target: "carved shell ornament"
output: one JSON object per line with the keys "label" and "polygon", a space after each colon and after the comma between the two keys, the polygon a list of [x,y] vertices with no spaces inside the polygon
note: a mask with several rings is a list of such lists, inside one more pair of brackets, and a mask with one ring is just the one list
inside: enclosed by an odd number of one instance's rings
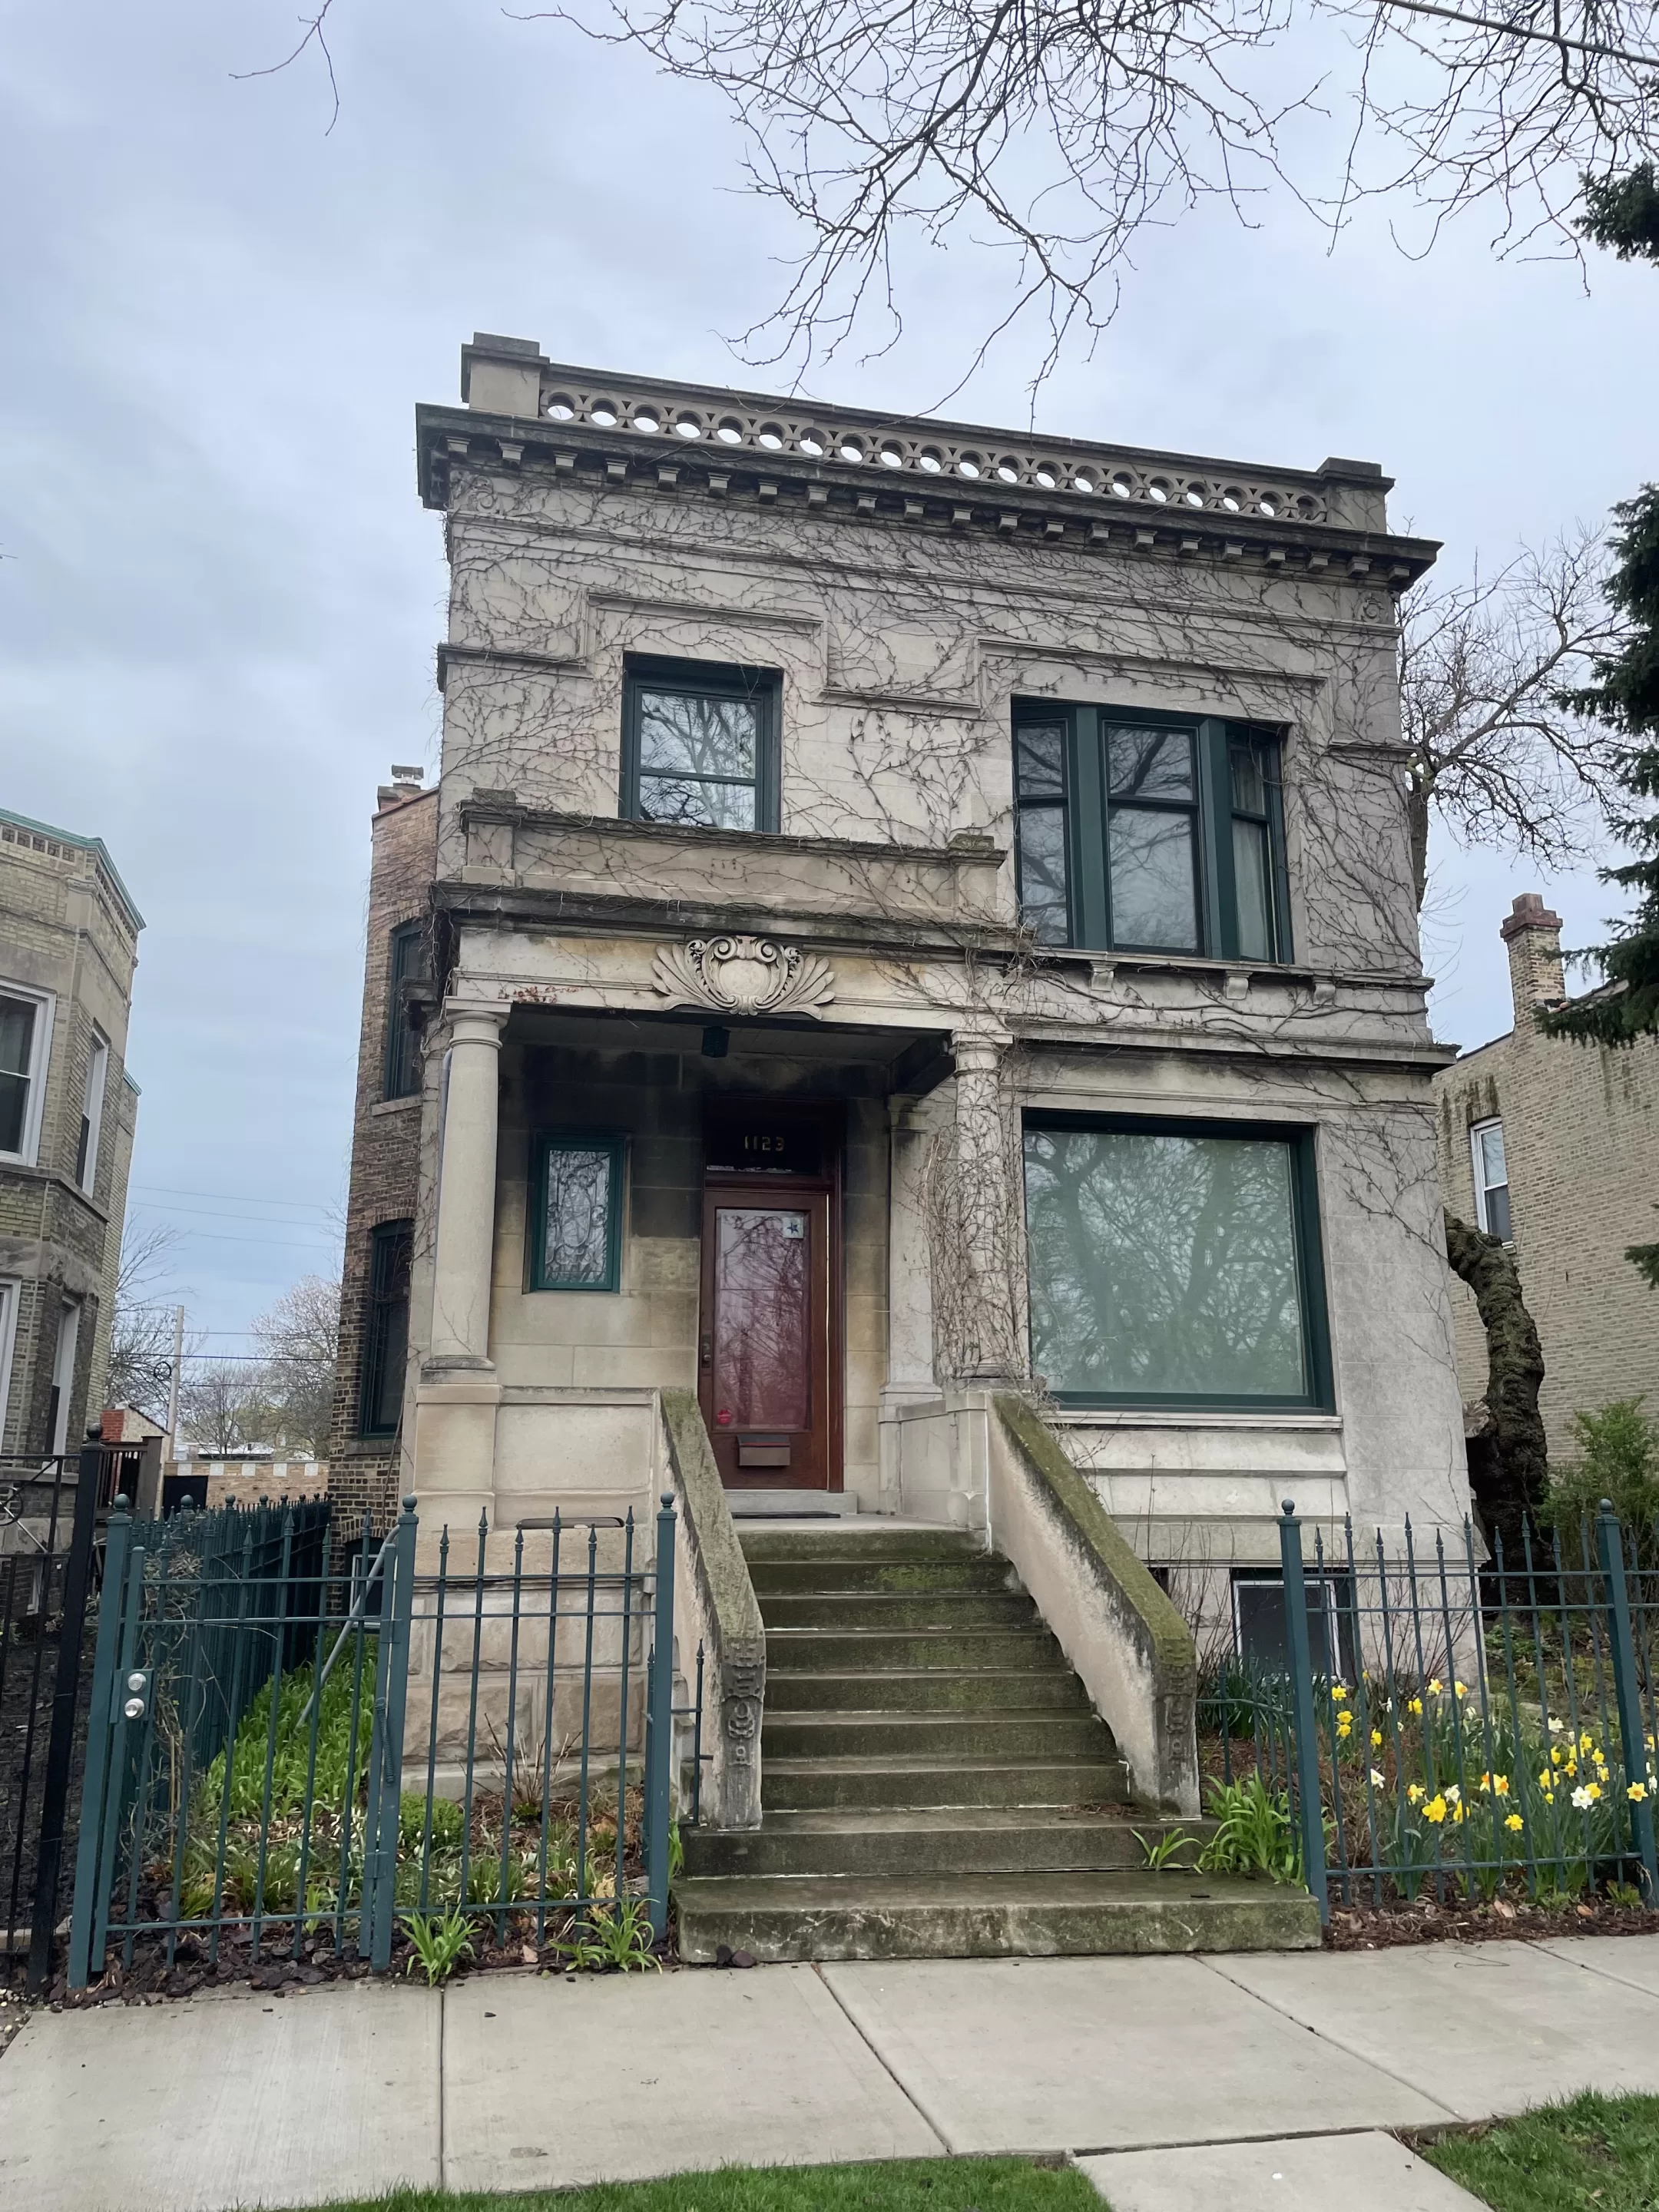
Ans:
{"label": "carved shell ornament", "polygon": [[798,947],[750,935],[731,935],[659,947],[653,963],[653,988],[674,1004],[689,1004],[743,1015],[816,1011],[834,997],[834,974],[828,961]]}

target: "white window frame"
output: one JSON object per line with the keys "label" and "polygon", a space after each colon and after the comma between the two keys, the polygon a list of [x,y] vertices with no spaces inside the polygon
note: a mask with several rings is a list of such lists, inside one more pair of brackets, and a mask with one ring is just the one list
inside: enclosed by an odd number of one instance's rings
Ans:
{"label": "white window frame", "polygon": [[[1468,1134],[1477,1226],[1486,1235],[1495,1234],[1489,1223],[1488,1189],[1500,1187],[1510,1194],[1510,1232],[1513,1229],[1513,1198],[1507,1163],[1507,1139],[1503,1138],[1503,1116],[1490,1115],[1469,1126]],[[1504,1145],[1505,1182],[1499,1187],[1486,1183],[1482,1141],[1483,1135],[1496,1127]]]}
{"label": "white window frame", "polygon": [[110,1051],[109,1042],[94,1024],[92,1028],[82,1115],[87,1127],[86,1151],[83,1170],[78,1179],[80,1188],[89,1196],[95,1191],[101,1135],[101,1120],[107,1085]]}
{"label": "white window frame", "polygon": [[0,1161],[32,1167],[37,1164],[56,1005],[55,994],[0,977],[0,995],[33,1003],[40,1010],[33,1025],[30,1064],[27,1075],[29,1089],[25,1112],[21,1148],[16,1151],[0,1150]]}
{"label": "white window frame", "polygon": [[0,1448],[3,1448],[9,1410],[17,1321],[22,1285],[18,1279],[0,1278]]}
{"label": "white window frame", "polygon": [[83,1301],[65,1297],[60,1303],[54,1340],[52,1381],[58,1394],[53,1434],[49,1443],[49,1454],[58,1456],[68,1450],[70,1410],[80,1350],[80,1334],[84,1318]]}

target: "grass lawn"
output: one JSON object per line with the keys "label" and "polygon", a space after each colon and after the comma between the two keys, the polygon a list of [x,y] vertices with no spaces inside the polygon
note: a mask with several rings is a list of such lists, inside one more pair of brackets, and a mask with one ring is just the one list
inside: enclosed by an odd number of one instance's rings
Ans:
{"label": "grass lawn", "polygon": [[324,2212],[1104,2212],[1101,2197],[1079,2171],[1014,2158],[958,2158],[884,2163],[729,2170],[637,2183],[605,2184],[573,2191],[495,2194],[460,2194],[405,2190],[324,2208]]}
{"label": "grass lawn", "polygon": [[1558,2105],[1542,2107],[1514,2119],[1416,2144],[1419,2154],[1498,2212],[1652,2212],[1659,2204],[1659,2096],[1607,2097],[1589,2092]]}

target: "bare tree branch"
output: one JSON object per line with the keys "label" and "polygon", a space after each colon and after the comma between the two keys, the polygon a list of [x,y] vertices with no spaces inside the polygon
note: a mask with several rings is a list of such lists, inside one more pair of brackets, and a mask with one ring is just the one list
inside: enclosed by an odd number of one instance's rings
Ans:
{"label": "bare tree branch", "polygon": [[1598,818],[1616,794],[1614,734],[1565,704],[1563,694],[1587,681],[1590,659],[1612,649],[1623,631],[1604,594],[1605,548],[1599,535],[1582,527],[1539,552],[1524,551],[1496,575],[1453,587],[1421,586],[1404,601],[1401,655],[1401,720],[1413,858],[1419,908],[1426,888],[1429,822],[1436,811],[1461,843],[1506,846],[1553,871],[1588,854]]}

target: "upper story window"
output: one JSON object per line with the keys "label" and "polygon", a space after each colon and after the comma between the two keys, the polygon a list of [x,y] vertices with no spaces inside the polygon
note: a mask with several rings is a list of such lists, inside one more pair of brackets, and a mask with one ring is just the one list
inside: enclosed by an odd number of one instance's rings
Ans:
{"label": "upper story window", "polygon": [[37,1158],[54,1002],[50,995],[9,984],[0,986],[0,1157],[32,1165]]}
{"label": "upper story window", "polygon": [[1477,1222],[1482,1231],[1507,1243],[1513,1240],[1513,1228],[1502,1120],[1492,1119],[1471,1126],[1470,1133]]}
{"label": "upper story window", "polygon": [[420,1034],[410,1002],[412,988],[426,976],[424,925],[417,921],[399,925],[391,932],[388,956],[388,987],[384,1079],[384,1097],[394,1099],[413,1095],[421,1089]]}
{"label": "upper story window", "polygon": [[1043,943],[1103,949],[1177,952],[1267,962],[1291,957],[1277,737],[1240,724],[1022,702],[1015,707],[1014,745],[1021,919]]}
{"label": "upper story window", "polygon": [[95,1187],[101,1129],[101,1121],[107,1078],[110,1046],[95,1027],[92,1031],[77,1141],[75,1180],[89,1194]]}
{"label": "upper story window", "polygon": [[688,662],[640,660],[629,663],[625,680],[622,810],[627,818],[743,830],[776,830],[779,826],[779,692],[776,674],[763,671]]}

